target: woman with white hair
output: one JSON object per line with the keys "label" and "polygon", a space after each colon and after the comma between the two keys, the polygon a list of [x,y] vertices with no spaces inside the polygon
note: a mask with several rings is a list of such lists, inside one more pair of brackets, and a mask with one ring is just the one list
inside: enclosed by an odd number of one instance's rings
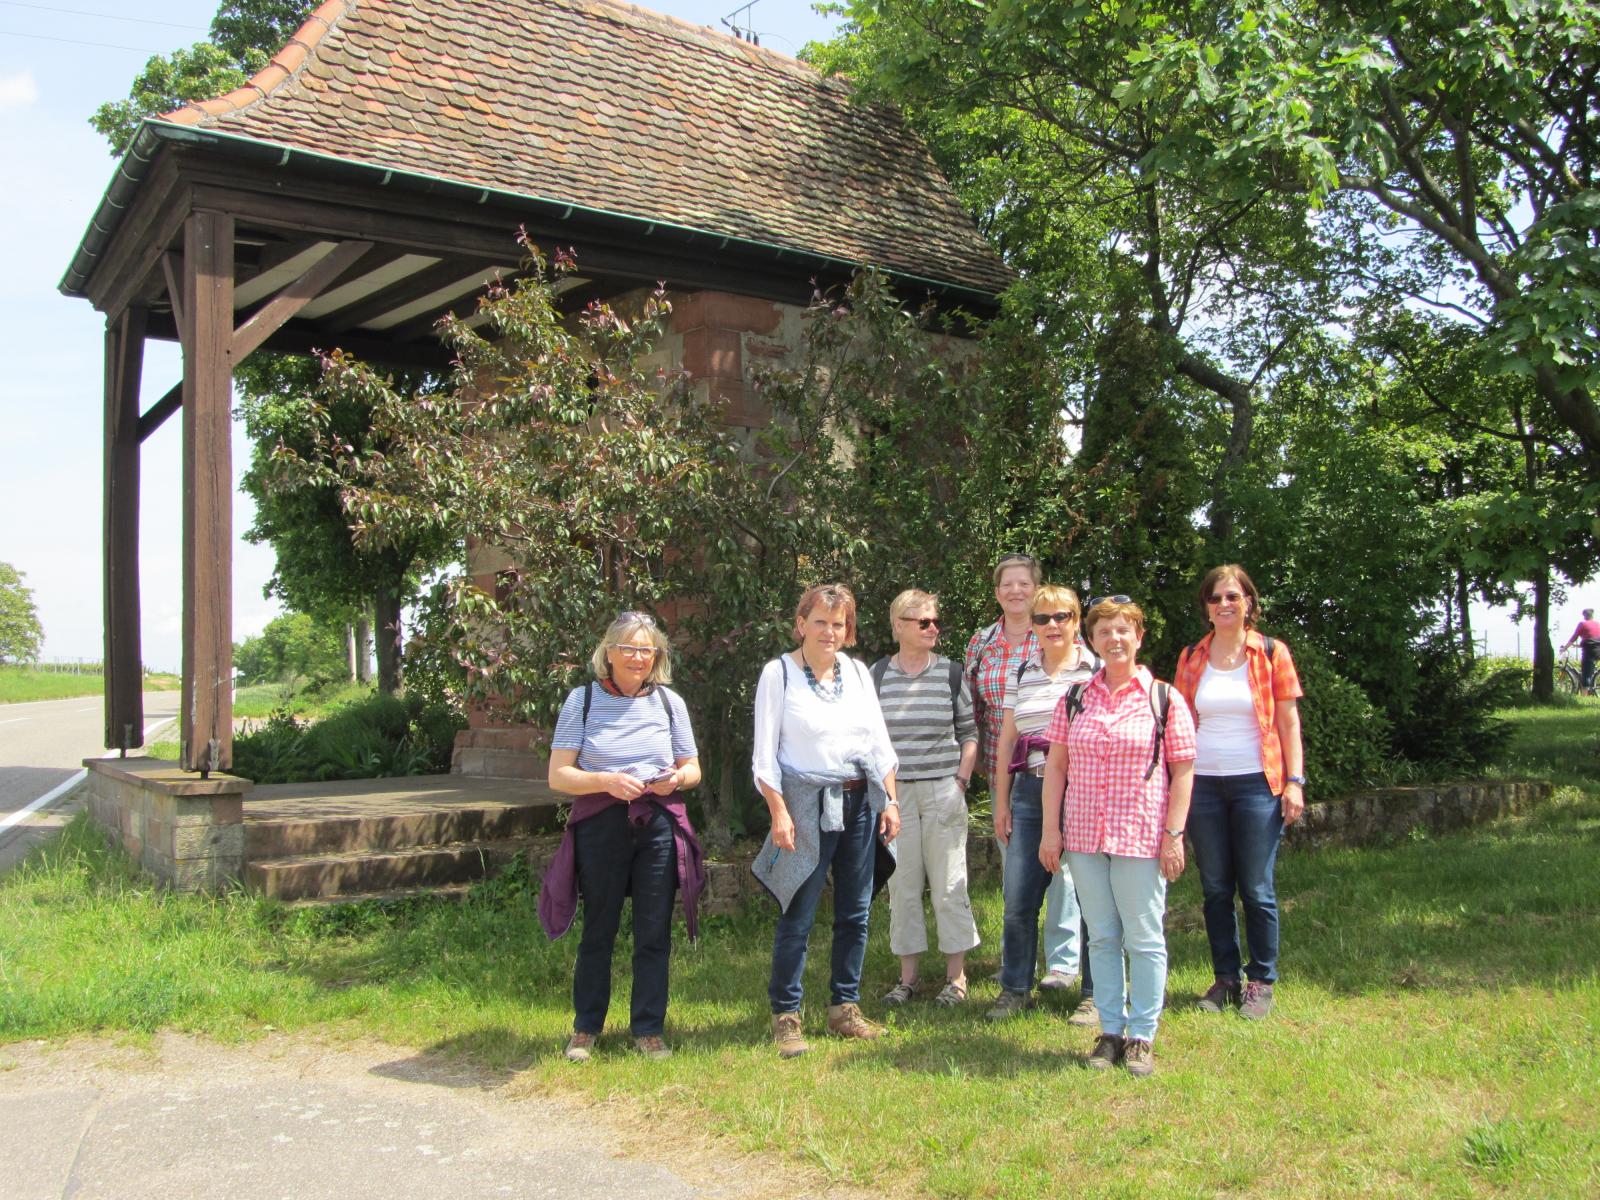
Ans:
{"label": "woman with white hair", "polygon": [[633,967],[630,1029],[638,1051],[653,1060],[671,1056],[663,1037],[668,1001],[668,970],[675,891],[682,886],[690,937],[697,935],[696,902],[704,880],[700,849],[680,793],[699,784],[701,772],[687,707],[670,687],[670,648],[665,634],[649,614],[625,611],[612,622],[590,659],[594,679],[570,691],[551,739],[548,780],[552,789],[575,797],[563,841],[546,875],[539,902],[540,920],[552,940],[570,929],[581,894],[584,924],[573,981],[574,1030],[564,1053],[571,1062],[587,1061],[603,1029],[610,999],[612,955],[625,897],[632,895]]}

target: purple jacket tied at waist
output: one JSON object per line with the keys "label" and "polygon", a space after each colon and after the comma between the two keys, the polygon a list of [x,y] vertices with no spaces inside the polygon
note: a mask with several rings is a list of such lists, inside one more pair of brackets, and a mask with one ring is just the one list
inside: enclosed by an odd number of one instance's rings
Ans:
{"label": "purple jacket tied at waist", "polygon": [[1037,751],[1047,754],[1052,744],[1042,733],[1019,734],[1008,769],[1009,774],[1023,773],[1028,771],[1028,761],[1032,752]]}
{"label": "purple jacket tied at waist", "polygon": [[[539,923],[552,941],[561,937],[571,928],[576,916],[579,894],[574,827],[620,800],[606,793],[591,793],[575,797],[564,836],[544,875],[538,903]],[[702,848],[691,826],[681,794],[677,793],[664,797],[650,794],[628,803],[628,820],[640,828],[650,821],[653,809],[663,810],[672,822],[676,855],[677,881],[681,892],[689,938],[694,941],[698,935],[698,902],[705,883]]]}

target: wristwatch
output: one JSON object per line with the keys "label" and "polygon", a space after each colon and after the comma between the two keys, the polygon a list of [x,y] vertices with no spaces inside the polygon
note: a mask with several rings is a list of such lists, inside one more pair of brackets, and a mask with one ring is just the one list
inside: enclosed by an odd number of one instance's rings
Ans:
{"label": "wristwatch", "polygon": [[1174,829],[1167,828],[1163,830],[1167,835],[1179,840],[1183,838],[1184,832],[1184,828]]}
{"label": "wristwatch", "polygon": [[1288,775],[1284,783],[1294,783],[1299,784],[1303,789],[1306,785],[1306,778],[1302,775]]}

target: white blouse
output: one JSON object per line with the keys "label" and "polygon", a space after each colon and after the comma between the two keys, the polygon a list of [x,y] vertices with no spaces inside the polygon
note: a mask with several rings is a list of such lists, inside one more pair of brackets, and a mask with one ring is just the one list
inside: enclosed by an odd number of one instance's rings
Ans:
{"label": "white blouse", "polygon": [[763,784],[775,791],[782,792],[780,763],[798,772],[837,772],[860,757],[894,766],[898,764],[868,670],[858,661],[839,653],[834,667],[842,679],[842,693],[836,702],[824,700],[810,688],[803,669],[787,655],[767,662],[758,681],[754,709],[753,775],[758,787]]}

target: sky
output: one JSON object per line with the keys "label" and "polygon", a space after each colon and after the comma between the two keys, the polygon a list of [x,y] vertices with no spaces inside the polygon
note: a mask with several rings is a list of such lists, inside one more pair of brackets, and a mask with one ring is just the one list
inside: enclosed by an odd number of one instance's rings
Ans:
{"label": "sky", "polygon": [[[116,162],[86,120],[101,102],[122,97],[147,58],[203,39],[217,0],[146,0],[137,6],[117,6],[110,0],[0,0],[0,141],[9,185],[0,189],[0,237],[8,270],[0,276],[0,347],[8,369],[0,375],[0,558],[24,573],[45,629],[44,659],[97,659],[102,655],[101,479],[103,319],[87,301],[63,298],[56,287],[110,179]],[[146,667],[176,671],[181,661],[180,418],[174,417],[144,444],[142,454],[141,555],[142,640]],[[234,639],[257,633],[280,609],[262,593],[273,566],[271,548],[251,546],[240,537],[253,518],[249,498],[235,495]],[[745,16],[767,48],[787,53],[828,36],[835,22],[812,12],[807,0],[760,0]],[[142,405],[147,407],[181,377],[177,347],[152,340],[146,350]],[[1529,653],[1532,629],[1516,627],[1505,614],[1479,610],[1474,618],[1492,653]],[[736,0],[658,0],[649,7],[718,30]],[[1565,641],[1584,602],[1595,606],[1600,588],[1576,591],[1556,612],[1555,641]],[[249,449],[236,422],[233,454],[236,474],[248,461]],[[110,15],[116,6],[139,15]]]}

